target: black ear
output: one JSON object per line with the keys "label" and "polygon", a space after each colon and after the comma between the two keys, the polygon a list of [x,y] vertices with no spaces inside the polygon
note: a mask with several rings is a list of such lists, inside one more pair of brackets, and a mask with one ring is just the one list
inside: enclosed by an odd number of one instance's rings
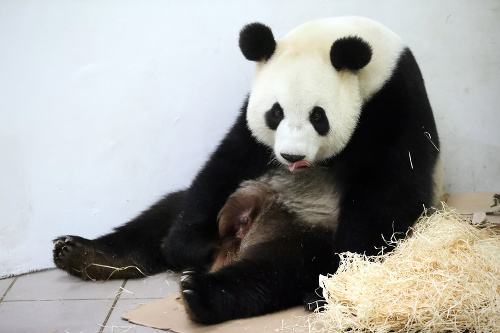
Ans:
{"label": "black ear", "polygon": [[276,45],[273,34],[270,28],[263,24],[259,23],[252,23],[247,25],[240,31],[239,42],[239,46],[246,59],[253,61],[266,61],[273,55]]}
{"label": "black ear", "polygon": [[372,55],[372,49],[369,43],[357,36],[348,36],[336,40],[333,44],[330,51],[330,56],[331,62],[335,69],[339,71],[344,69],[353,70],[358,70],[364,67],[370,62]]}

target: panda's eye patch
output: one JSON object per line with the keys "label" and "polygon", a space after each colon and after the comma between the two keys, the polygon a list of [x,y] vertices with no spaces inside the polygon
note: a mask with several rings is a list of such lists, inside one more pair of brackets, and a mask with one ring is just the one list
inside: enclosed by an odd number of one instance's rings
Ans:
{"label": "panda's eye patch", "polygon": [[314,107],[310,115],[309,119],[314,128],[319,135],[324,136],[328,134],[329,130],[330,129],[328,120],[325,112],[323,108],[317,106],[315,107]]}
{"label": "panda's eye patch", "polygon": [[279,103],[275,103],[270,110],[266,112],[265,117],[266,124],[270,129],[275,130],[276,130],[279,125],[281,121],[284,117],[284,113],[282,108]]}

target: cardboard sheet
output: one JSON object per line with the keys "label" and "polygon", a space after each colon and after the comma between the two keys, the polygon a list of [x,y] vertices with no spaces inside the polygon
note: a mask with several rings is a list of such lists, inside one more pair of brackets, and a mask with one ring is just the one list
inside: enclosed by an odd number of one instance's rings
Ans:
{"label": "cardboard sheet", "polygon": [[260,333],[293,332],[308,332],[308,329],[304,329],[296,328],[292,331],[285,328],[294,326],[299,322],[300,318],[308,314],[301,306],[284,311],[253,318],[231,321],[216,325],[208,326],[198,325],[189,320],[185,311],[179,292],[158,301],[146,304],[123,315],[122,318],[138,325],[147,326],[159,329],[170,330],[177,333],[232,333],[237,332]]}
{"label": "cardboard sheet", "polygon": [[[168,330],[179,333],[208,333],[215,332],[222,333],[245,332],[253,333],[290,332],[308,332],[307,328],[300,328],[297,324],[304,325],[305,319],[301,318],[309,314],[301,306],[289,310],[263,316],[240,320],[236,320],[212,326],[202,326],[189,321],[179,294],[174,294],[164,299],[144,305],[123,315],[122,318],[139,325]],[[473,218],[474,214],[484,219],[482,214],[488,221],[500,224],[500,215],[485,213],[500,212],[500,203],[494,198],[495,193],[470,193],[468,194],[453,194],[448,197],[447,204],[451,207],[455,208],[466,217]]]}
{"label": "cardboard sheet", "polygon": [[[475,193],[453,194],[449,195],[447,199],[447,203],[449,207],[456,208],[458,212],[464,215],[464,217],[472,220],[474,215],[483,217],[479,213],[484,213],[484,218],[490,222],[500,224],[500,204],[498,194],[491,192],[486,193]],[[495,194],[498,196],[495,198]]]}

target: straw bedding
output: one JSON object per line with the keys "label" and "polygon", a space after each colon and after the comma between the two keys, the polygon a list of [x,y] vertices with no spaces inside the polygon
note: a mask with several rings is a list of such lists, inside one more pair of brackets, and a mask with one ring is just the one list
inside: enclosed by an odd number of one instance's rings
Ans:
{"label": "straw bedding", "polygon": [[441,211],[420,219],[413,229],[412,235],[405,240],[399,241],[392,253],[371,257],[350,253],[341,253],[341,265],[335,274],[327,277],[320,277],[320,284],[328,303],[322,312],[315,313],[308,318],[309,326],[316,332],[426,332],[500,332],[500,235],[491,228],[479,228],[463,221],[459,214],[445,208]]}

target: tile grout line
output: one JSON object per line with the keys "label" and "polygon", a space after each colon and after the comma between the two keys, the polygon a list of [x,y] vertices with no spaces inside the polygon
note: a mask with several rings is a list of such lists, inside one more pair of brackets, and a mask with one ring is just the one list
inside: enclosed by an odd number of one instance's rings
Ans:
{"label": "tile grout line", "polygon": [[[110,299],[108,298],[68,298],[70,299],[64,298],[60,298],[58,299],[27,299],[7,300],[3,300],[3,303],[11,303],[32,302],[52,302],[61,301],[66,302],[66,301],[70,302],[83,301],[107,301]],[[142,299],[147,300],[153,300],[151,301],[162,299],[160,298],[144,297],[142,298],[124,298],[124,300]],[[0,301],[2,300],[1,298]]]}
{"label": "tile grout line", "polygon": [[125,279],[122,284],[109,311],[105,319],[98,332],[98,333],[102,333],[111,315],[114,310],[117,303],[123,292],[123,290],[128,280],[129,279]]}
{"label": "tile grout line", "polygon": [[17,281],[18,277],[15,277],[14,279],[9,286],[3,295],[0,299],[0,303],[3,302],[3,301],[7,295],[7,294],[11,289],[16,281]]}
{"label": "tile grout line", "polygon": [[[0,298],[0,300],[4,303],[10,303],[33,302],[47,302],[62,301],[66,302],[66,301],[70,302],[77,301],[106,301],[110,299],[108,298],[62,298],[54,299],[56,298],[44,299],[25,299],[7,300],[3,300],[3,298]],[[172,293],[168,294],[163,297],[132,297],[122,299],[124,300],[133,300],[137,299],[146,300],[150,300],[152,301],[159,300],[166,297],[170,296]]]}

